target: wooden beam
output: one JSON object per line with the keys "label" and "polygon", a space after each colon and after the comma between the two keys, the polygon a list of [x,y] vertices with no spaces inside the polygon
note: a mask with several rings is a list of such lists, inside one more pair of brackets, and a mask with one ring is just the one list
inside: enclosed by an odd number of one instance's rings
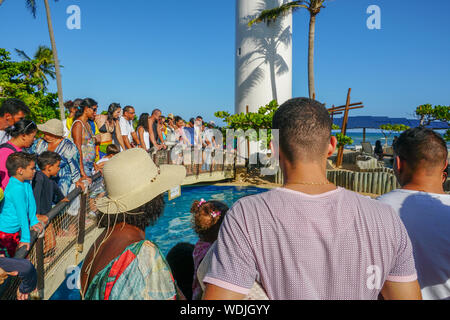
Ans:
{"label": "wooden beam", "polygon": [[[351,88],[349,88],[347,97],[347,101],[346,103],[344,116],[343,120],[341,133],[345,136],[346,134],[348,119],[349,109],[350,105],[351,93]],[[336,166],[339,168],[342,164],[343,160],[344,148],[344,146],[341,146],[338,151],[337,160]]]}
{"label": "wooden beam", "polygon": [[[337,114],[337,112],[340,112],[341,115],[344,110],[345,112],[345,109],[341,109],[339,110],[331,110],[333,111],[328,110],[330,113]],[[348,110],[352,110],[364,108],[366,106],[358,106],[360,107],[356,107],[348,108]]]}
{"label": "wooden beam", "polygon": [[[354,103],[349,105],[349,107],[357,106],[358,105],[363,104],[363,102],[358,102],[360,103]],[[337,109],[346,108],[346,105],[342,105],[344,106],[333,107],[330,109],[329,110],[333,109]]]}

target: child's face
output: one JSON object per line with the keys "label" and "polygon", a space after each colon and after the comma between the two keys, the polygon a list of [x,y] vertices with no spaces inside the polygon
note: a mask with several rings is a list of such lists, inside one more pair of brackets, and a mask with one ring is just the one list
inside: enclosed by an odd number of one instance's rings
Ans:
{"label": "child's face", "polygon": [[57,175],[60,169],[60,161],[57,161],[56,163],[52,165],[48,165],[47,167],[49,175],[53,177]]}
{"label": "child's face", "polygon": [[35,162],[33,161],[31,161],[29,165],[24,169],[23,168],[19,168],[19,171],[22,170],[22,176],[24,180],[32,180],[35,174],[36,170],[35,166]]}

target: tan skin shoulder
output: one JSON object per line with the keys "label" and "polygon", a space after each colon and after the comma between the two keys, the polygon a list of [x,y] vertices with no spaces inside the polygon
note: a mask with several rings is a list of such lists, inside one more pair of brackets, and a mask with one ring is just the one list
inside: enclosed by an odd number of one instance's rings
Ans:
{"label": "tan skin shoulder", "polygon": [[[98,237],[94,244],[90,249],[83,264],[81,272],[81,288],[82,292],[85,292],[93,278],[113,260],[121,254],[129,246],[134,243],[145,240],[145,232],[134,226],[125,223],[121,223],[116,225],[110,237],[102,244],[101,243],[106,235],[106,230]],[[94,253],[94,248],[99,248],[89,274],[86,272],[87,266],[91,263]]]}

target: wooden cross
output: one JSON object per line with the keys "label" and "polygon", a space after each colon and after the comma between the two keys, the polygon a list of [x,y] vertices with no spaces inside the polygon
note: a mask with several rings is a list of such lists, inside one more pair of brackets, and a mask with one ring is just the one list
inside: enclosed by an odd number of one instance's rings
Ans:
{"label": "wooden cross", "polygon": [[[348,122],[349,112],[351,110],[364,108],[363,103],[364,102],[355,103],[351,104],[350,101],[351,91],[351,87],[348,91],[347,100],[346,105],[335,107],[328,109],[332,118],[336,114],[342,114],[342,112],[344,112],[344,116],[342,124],[341,132],[344,136],[346,135]],[[338,151],[336,166],[338,168],[342,166],[344,150],[344,146],[341,146]]]}

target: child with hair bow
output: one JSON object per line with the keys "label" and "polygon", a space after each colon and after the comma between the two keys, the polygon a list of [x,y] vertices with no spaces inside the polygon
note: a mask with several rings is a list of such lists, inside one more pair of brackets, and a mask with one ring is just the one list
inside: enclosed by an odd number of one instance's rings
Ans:
{"label": "child with hair bow", "polygon": [[199,237],[199,241],[196,244],[193,252],[194,266],[194,277],[192,289],[193,289],[192,298],[194,300],[201,300],[203,292],[197,278],[197,269],[203,259],[211,246],[217,239],[220,227],[226,213],[229,209],[227,205],[219,201],[211,200],[213,201],[206,201],[203,199],[194,201],[191,208],[193,228]]}

